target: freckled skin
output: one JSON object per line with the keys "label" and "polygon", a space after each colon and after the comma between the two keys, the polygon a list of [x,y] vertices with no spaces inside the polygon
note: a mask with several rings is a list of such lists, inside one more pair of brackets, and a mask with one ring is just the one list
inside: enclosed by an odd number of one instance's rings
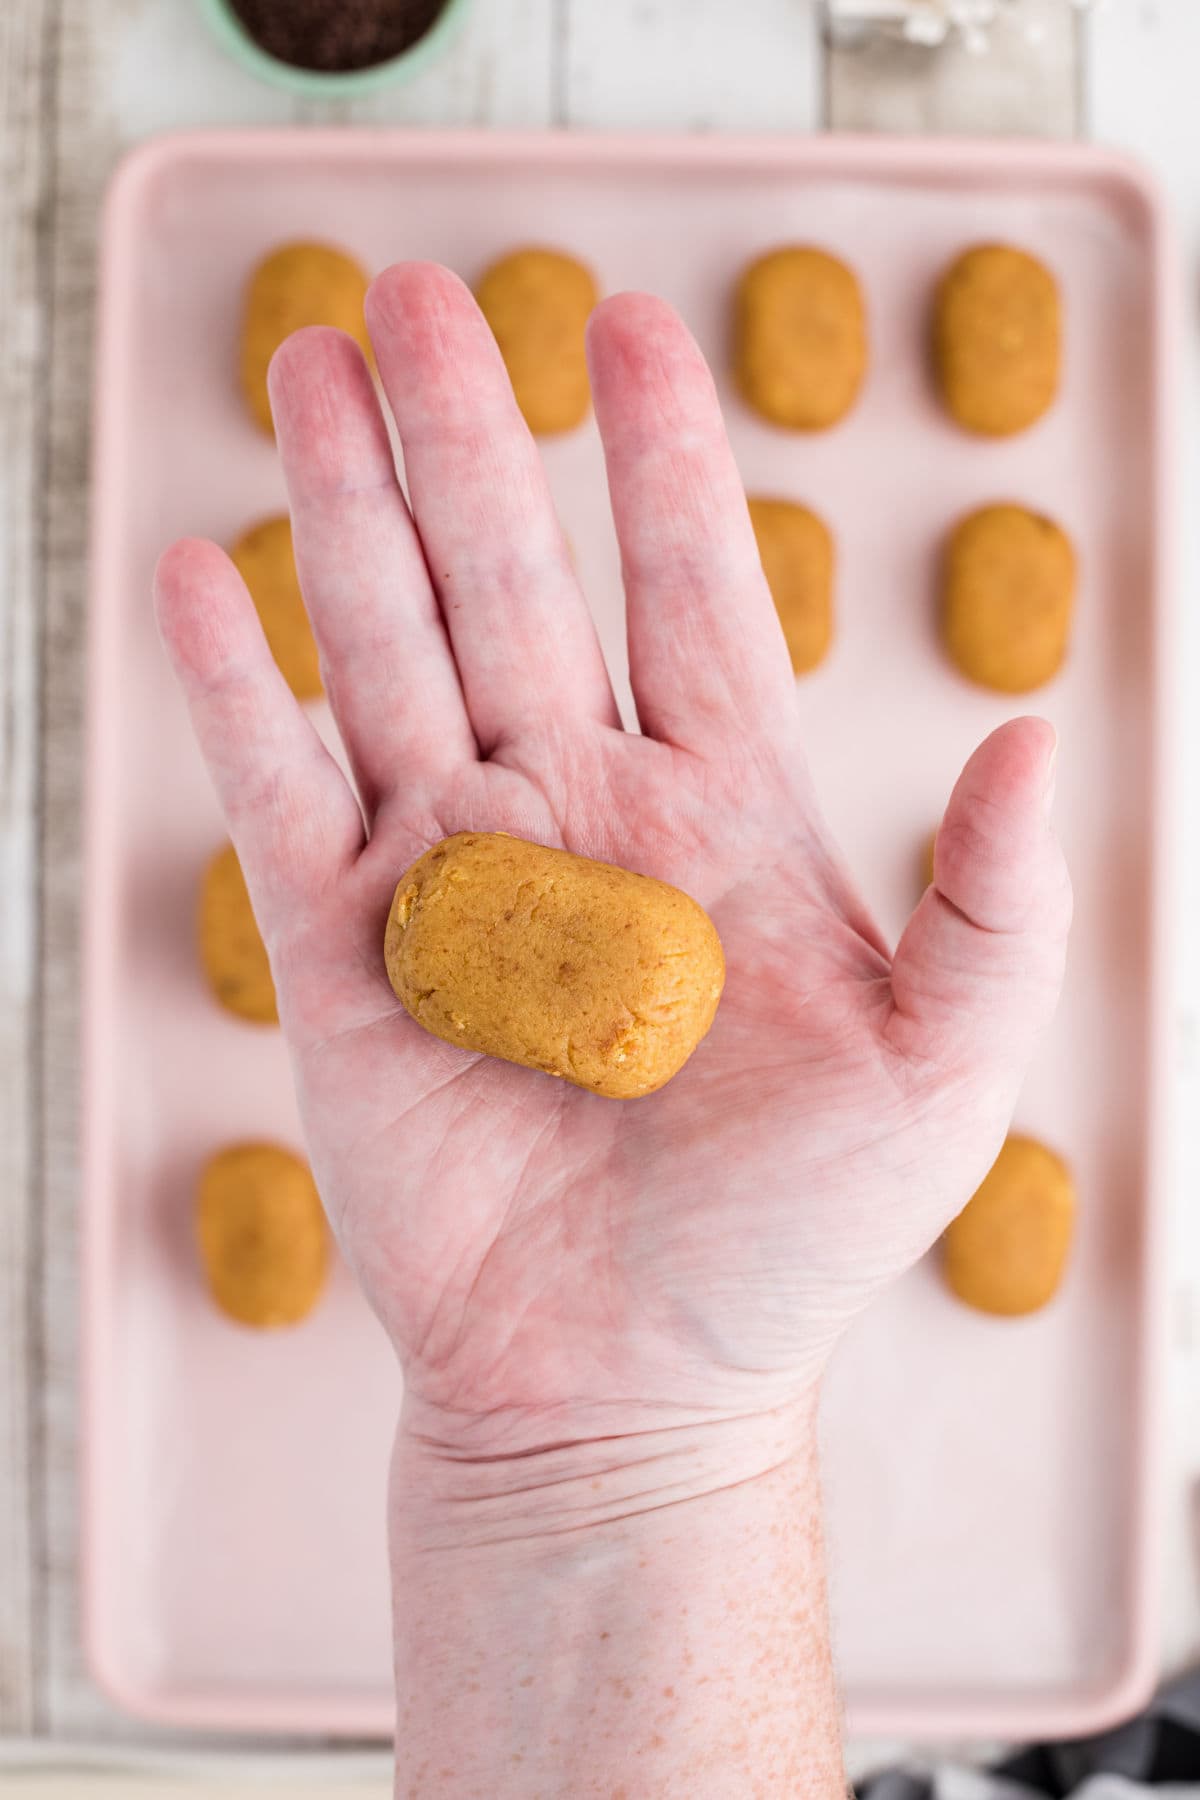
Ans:
{"label": "freckled skin", "polygon": [[[555,1738],[579,1752],[568,1778],[547,1784],[547,1794],[606,1800],[620,1794],[680,1800],[762,1793],[774,1800],[840,1800],[844,1791],[824,1607],[823,1548],[817,1503],[815,1394],[808,1401],[711,1439],[703,1430],[648,1431],[633,1453],[588,1452],[603,1468],[597,1479],[564,1450],[520,1458],[518,1477],[503,1500],[479,1465],[433,1459],[421,1464],[422,1501],[413,1506],[411,1479],[395,1497],[411,1555],[404,1557],[402,1593],[421,1666],[452,1681],[465,1645],[488,1659],[499,1594],[510,1592],[537,1613],[556,1596],[571,1596],[569,1615],[549,1657],[510,1633],[492,1683],[499,1727],[495,1739],[463,1741],[446,1795],[484,1795],[499,1745],[508,1740],[537,1763],[548,1749],[544,1721],[556,1718]],[[681,1480],[689,1493],[686,1535],[678,1533],[678,1507],[653,1503],[678,1497]],[[443,1491],[460,1507],[451,1536],[446,1536]],[[731,1484],[720,1493],[705,1490],[718,1471]],[[637,1773],[623,1780],[620,1772],[631,1756]]]}

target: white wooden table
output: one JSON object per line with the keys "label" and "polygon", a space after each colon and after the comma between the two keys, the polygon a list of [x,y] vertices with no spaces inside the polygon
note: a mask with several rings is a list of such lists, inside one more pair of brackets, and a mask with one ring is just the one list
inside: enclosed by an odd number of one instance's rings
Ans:
{"label": "white wooden table", "polygon": [[[93,1691],[79,1662],[75,1597],[77,1034],[81,708],[89,373],[94,254],[100,193],[121,150],[152,132],[181,126],[333,121],[455,125],[787,130],[844,127],[1084,132],[1130,149],[1155,166],[1175,202],[1190,276],[1200,247],[1200,141],[1195,126],[1200,10],[1193,0],[1103,0],[1077,36],[1067,0],[1022,0],[1045,32],[1036,62],[1016,52],[985,59],[893,48],[826,52],[811,0],[477,0],[474,18],[449,55],[417,85],[352,106],[300,103],[255,83],[212,45],[193,0],[10,0],[0,8],[0,774],[0,1737],[151,1743],[152,1734],[121,1718]],[[1200,1460],[1200,1230],[1192,1203],[1200,1183],[1200,932],[1180,936],[1175,988],[1175,1143],[1168,1414],[1170,1436],[1163,1652],[1168,1668],[1200,1655],[1200,1613],[1191,1495]],[[1181,736],[1180,921],[1200,912],[1200,704]],[[1200,698],[1200,631],[1189,603],[1200,573],[1200,525],[1187,523],[1182,562],[1181,680]],[[1184,496],[1194,494],[1199,359],[1193,304],[1186,379]],[[854,1747],[859,1768],[898,1747]]]}

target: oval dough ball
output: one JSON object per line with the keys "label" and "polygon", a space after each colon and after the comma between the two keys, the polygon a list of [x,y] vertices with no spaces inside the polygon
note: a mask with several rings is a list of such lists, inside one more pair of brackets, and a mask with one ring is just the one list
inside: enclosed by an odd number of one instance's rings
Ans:
{"label": "oval dough ball", "polygon": [[199,946],[203,970],[214,995],[228,1011],[255,1023],[278,1023],[278,1016],[274,986],[266,950],[252,908],[244,877],[234,848],[230,843],[216,853],[207,867],[202,881],[199,914]]}
{"label": "oval dough ball", "polygon": [[1053,275],[1035,257],[1010,246],[987,244],[969,249],[952,264],[940,281],[935,300],[934,351],[937,376],[946,409],[963,428],[983,435],[1006,436],[1025,429],[1049,410],[1059,385],[1061,327],[1059,294]]}
{"label": "oval dough ball", "polygon": [[549,249],[529,248],[512,252],[489,267],[479,281],[475,297],[500,347],[516,400],[532,433],[549,434],[570,430],[585,420],[591,402],[585,352],[585,327],[599,295],[591,270],[569,255]]}
{"label": "oval dough ball", "polygon": [[320,1198],[306,1162],[289,1151],[268,1143],[245,1143],[229,1147],[210,1159],[200,1175],[197,1199],[197,1233],[202,1262],[212,1296],[222,1311],[241,1324],[261,1328],[295,1324],[312,1310],[324,1285],[328,1262],[328,1234]]}
{"label": "oval dough ball", "polygon": [[1010,1134],[989,1174],[961,1214],[949,1225],[944,1238],[944,1271],[949,1288],[964,1302],[987,1313],[1009,1316],[1031,1313],[1048,1303],[1060,1285],[1073,1232],[1075,1197],[1071,1174],[1062,1159],[1036,1139]]}
{"label": "oval dough ball", "polygon": [[748,504],[762,566],[785,634],[794,673],[808,673],[822,662],[832,642],[834,549],[832,535],[820,517],[803,506],[789,501],[751,497]]}
{"label": "oval dough ball", "polygon": [[724,981],[724,960],[717,932],[702,907],[682,892],[657,880],[501,833],[459,833],[432,847],[408,870],[397,885],[386,929],[385,957],[392,988],[417,1023],[450,1043],[549,1073],[609,1098],[634,1098],[660,1088],[678,1072],[712,1024]]}
{"label": "oval dough ball", "polygon": [[267,434],[274,430],[267,387],[267,371],[274,352],[289,335],[303,327],[322,325],[338,328],[352,336],[370,358],[363,308],[370,277],[350,255],[329,245],[307,242],[286,243],[265,257],[252,274],[246,294],[241,343],[241,384],[252,416]]}
{"label": "oval dough ball", "polygon": [[1044,685],[1060,670],[1067,652],[1075,596],[1076,566],[1073,546],[1055,522],[1015,504],[999,504],[982,508],[959,521],[947,544],[943,576],[942,627],[947,653],[964,675],[981,685],[1006,693],[1023,693]]}
{"label": "oval dough ball", "polygon": [[294,694],[302,700],[318,698],[323,692],[317,648],[302,597],[294,559],[290,518],[285,514],[272,517],[245,531],[232,547],[229,554],[251,593],[270,651]]}
{"label": "oval dough ball", "polygon": [[855,273],[836,258],[816,248],[796,247],[772,251],[749,266],[741,277],[735,296],[735,374],[741,393],[751,407],[774,424],[798,430],[822,430],[835,424],[852,408],[863,381],[867,362],[866,318],[862,294]]}

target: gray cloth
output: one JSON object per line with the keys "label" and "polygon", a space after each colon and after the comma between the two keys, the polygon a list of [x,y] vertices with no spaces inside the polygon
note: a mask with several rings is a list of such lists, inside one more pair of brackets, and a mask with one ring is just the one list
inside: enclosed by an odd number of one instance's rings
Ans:
{"label": "gray cloth", "polygon": [[1200,1800],[1200,1670],[1167,1686],[1147,1711],[1121,1727],[1089,1739],[1039,1746],[1017,1753],[989,1772],[947,1765],[935,1765],[922,1770],[888,1770],[859,1785],[859,1800],[1069,1800]]}

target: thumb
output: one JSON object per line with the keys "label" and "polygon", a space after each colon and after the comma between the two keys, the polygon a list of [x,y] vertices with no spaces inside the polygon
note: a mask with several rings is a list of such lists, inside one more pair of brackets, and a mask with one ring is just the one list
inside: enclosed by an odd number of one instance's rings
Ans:
{"label": "thumb", "polygon": [[1053,1014],[1062,980],[1072,901],[1066,866],[1049,822],[1057,741],[1052,727],[1044,720],[1029,717],[1010,721],[990,735],[970,758],[953,792],[935,843],[934,879],[905,928],[893,962],[892,989],[895,1011],[888,1030],[895,1047],[919,1060],[992,1066],[1019,1080],[1038,1034]]}

